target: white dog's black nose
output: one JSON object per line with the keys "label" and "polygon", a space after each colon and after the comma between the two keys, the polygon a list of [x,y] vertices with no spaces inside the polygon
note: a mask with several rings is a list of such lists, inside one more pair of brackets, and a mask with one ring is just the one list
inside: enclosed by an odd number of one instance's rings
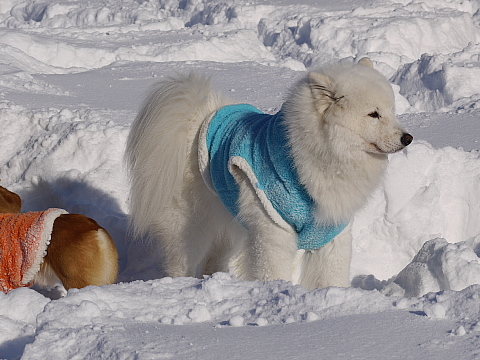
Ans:
{"label": "white dog's black nose", "polygon": [[401,138],[401,141],[402,145],[407,146],[413,141],[413,136],[407,133],[404,133]]}

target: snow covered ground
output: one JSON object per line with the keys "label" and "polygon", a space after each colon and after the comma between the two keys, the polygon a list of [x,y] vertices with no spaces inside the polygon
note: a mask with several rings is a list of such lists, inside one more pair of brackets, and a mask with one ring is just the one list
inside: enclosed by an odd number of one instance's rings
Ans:
{"label": "snow covered ground", "polygon": [[[27,287],[0,296],[0,359],[286,359],[471,359],[480,357],[480,206],[480,0],[337,0],[0,0],[0,184],[22,195],[25,211],[59,207],[93,217],[114,236],[121,256],[121,284],[70,291],[66,297],[55,301]],[[310,65],[336,60],[352,61],[368,55],[379,70],[391,79],[397,94],[397,112],[416,140],[404,152],[392,155],[384,183],[353,221],[354,255],[351,272],[352,288],[333,288],[310,291],[286,282],[239,282],[222,272],[206,279],[156,279],[147,255],[136,249],[127,250],[126,234],[128,186],[123,165],[124,143],[145,91],[154,82],[175,72],[196,69],[212,75],[217,88],[239,101],[251,103],[266,111],[278,111],[289,85]]]}

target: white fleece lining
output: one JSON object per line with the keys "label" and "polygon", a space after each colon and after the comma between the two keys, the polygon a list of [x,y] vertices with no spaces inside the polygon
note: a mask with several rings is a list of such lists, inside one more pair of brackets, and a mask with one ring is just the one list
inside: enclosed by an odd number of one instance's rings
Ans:
{"label": "white fleece lining", "polygon": [[271,202],[268,198],[263,190],[258,186],[259,182],[253,170],[250,165],[243,157],[239,156],[232,156],[229,160],[228,167],[231,174],[234,177],[238,184],[239,180],[236,174],[236,169],[243,171],[249,180],[255,192],[269,217],[279,226],[283,229],[291,233],[295,233],[295,231],[291,225],[287,223],[275,209]]}
{"label": "white fleece lining", "polygon": [[62,209],[49,209],[49,213],[45,214],[46,218],[44,221],[44,231],[42,232],[39,247],[37,252],[35,256],[35,260],[33,264],[24,275],[22,279],[22,284],[27,285],[34,280],[36,274],[40,271],[40,267],[44,260],[44,258],[47,252],[47,248],[51,240],[51,236],[53,229],[54,222],[56,218],[63,214],[68,214],[68,212]]}

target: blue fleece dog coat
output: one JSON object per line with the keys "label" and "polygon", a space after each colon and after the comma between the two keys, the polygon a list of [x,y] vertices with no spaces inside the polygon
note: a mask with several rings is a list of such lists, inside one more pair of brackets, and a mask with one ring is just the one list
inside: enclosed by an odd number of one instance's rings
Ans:
{"label": "blue fleece dog coat", "polygon": [[348,224],[334,225],[322,224],[314,218],[315,205],[314,201],[301,183],[293,162],[282,111],[274,115],[265,114],[251,105],[241,104],[222,107],[205,126],[200,137],[200,142],[204,141],[208,152],[208,159],[203,161],[200,149],[200,167],[207,161],[204,171],[211,174],[203,174],[207,184],[213,188],[229,211],[238,219],[239,209],[238,203],[239,187],[233,175],[235,169],[244,171],[250,180],[266,211],[277,224],[289,230],[293,229],[298,235],[298,248],[308,250],[319,248],[331,242]]}

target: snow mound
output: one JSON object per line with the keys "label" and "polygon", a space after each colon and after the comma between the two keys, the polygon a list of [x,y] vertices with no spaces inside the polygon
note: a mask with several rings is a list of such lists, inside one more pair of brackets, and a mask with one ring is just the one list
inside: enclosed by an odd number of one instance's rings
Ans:
{"label": "snow mound", "polygon": [[[15,326],[29,336],[36,332],[34,341],[26,346],[22,359],[36,359],[40,358],[59,359],[75,355],[79,358],[87,358],[90,352],[102,345],[105,334],[137,326],[148,327],[205,323],[215,327],[259,326],[307,322],[351,314],[365,314],[394,309],[393,301],[378,293],[354,289],[333,288],[311,291],[284,281],[264,282],[238,282],[225,273],[218,273],[202,280],[190,278],[166,278],[150,281],[99,287],[92,286],[79,290],[71,290],[65,298],[49,302],[35,291],[27,289],[14,290],[8,295],[0,294],[0,309],[20,298],[25,306],[35,302],[35,306],[28,309],[28,316],[4,314]],[[0,344],[11,335],[5,334],[0,340]]]}
{"label": "snow mound", "polygon": [[130,321],[149,322],[177,325],[206,322],[219,326],[229,325],[231,319],[237,326],[241,317],[245,325],[257,325],[266,319],[269,324],[276,324],[307,321],[307,313],[316,313],[317,319],[334,317],[340,307],[344,313],[365,313],[381,311],[392,306],[392,302],[378,293],[354,289],[335,288],[321,289],[311,292],[303,288],[284,281],[274,281],[269,283],[237,281],[225,273],[218,273],[204,279],[184,278],[177,279],[165,278],[145,282],[141,281],[104,287],[90,287],[77,291],[70,291],[67,297],[55,301],[55,306],[47,306],[44,311],[38,318],[38,326],[46,331],[50,328],[67,328],[71,326],[68,314],[83,326],[117,319],[119,323],[124,322],[127,315]]}
{"label": "snow mound", "polygon": [[426,142],[416,141],[402,152],[391,155],[383,186],[375,193],[366,207],[356,215],[353,223],[354,253],[352,268],[352,276],[371,274],[380,279],[385,280],[400,272],[413,258],[424,244],[429,240],[441,237],[452,243],[471,241],[480,234],[480,207],[476,204],[480,204],[480,155],[478,151],[467,152],[449,147],[435,149]]}
{"label": "snow mound", "polygon": [[417,111],[434,111],[446,107],[461,110],[480,109],[480,98],[478,92],[480,85],[480,44],[471,44],[461,51],[450,54],[423,54],[418,61],[404,65],[392,78],[393,82],[400,86],[400,93],[405,96],[410,103],[414,105]]}
{"label": "snow mound", "polygon": [[[336,59],[371,57],[386,76],[393,76],[401,65],[415,61],[423,54],[448,54],[461,51],[480,40],[480,32],[475,23],[479,6],[477,2],[425,2],[418,0],[405,3],[366,3],[353,9],[343,8],[327,11],[323,7],[262,4],[215,0],[187,1],[131,1],[66,2],[51,0],[39,2],[22,2],[9,9],[6,3],[0,18],[0,43],[17,48],[26,55],[60,71],[76,71],[102,67],[119,60],[136,61],[153,61],[196,60],[230,62],[251,60],[266,64],[274,62],[297,70]],[[18,28],[37,31],[11,32]],[[133,43],[127,39],[136,39]]]}
{"label": "snow mound", "polygon": [[437,53],[448,54],[455,51],[460,51],[471,42],[475,43],[480,34],[472,16],[478,9],[478,5],[470,1],[467,6],[452,2],[447,5],[444,1],[427,5],[424,1],[412,1],[405,4],[389,2],[377,7],[375,3],[362,6],[350,11],[327,12],[323,11],[304,12],[302,8],[281,8],[261,20],[258,26],[260,35],[278,56],[284,57],[288,56],[301,61],[308,66],[318,63],[323,63],[332,59],[340,59],[349,57],[358,58],[369,56],[380,65],[382,71],[390,77],[402,63],[417,59],[424,53]]}
{"label": "snow mound", "polygon": [[[149,61],[158,62],[196,60],[230,62],[253,61],[266,64],[270,61],[275,61],[275,58],[258,39],[255,33],[250,30],[238,30],[228,31],[222,36],[209,36],[184,32],[183,36],[176,34],[157,43],[142,44],[141,38],[151,38],[152,35],[149,30],[143,32],[143,28],[138,28],[140,41],[138,44],[125,46],[117,40],[125,36],[117,33],[113,41],[109,39],[110,35],[105,33],[91,36],[106,38],[106,43],[89,43],[72,41],[69,34],[56,36],[55,38],[41,34],[32,34],[4,32],[0,31],[0,41],[4,46],[17,48],[23,53],[41,63],[48,64],[52,67],[51,73],[63,73],[84,71],[84,70],[103,67],[118,61]],[[12,56],[20,56],[12,52]]]}
{"label": "snow mound", "polygon": [[[9,16],[5,16],[5,24],[11,28],[36,28],[40,27],[51,28],[88,27],[122,25],[134,24],[152,22],[157,22],[163,20],[168,16],[168,12],[152,2],[148,2],[124,1],[120,2],[111,0],[103,2],[56,2],[52,1],[32,2],[21,2],[11,7]],[[6,5],[4,9],[8,9]]]}
{"label": "snow mound", "polygon": [[448,290],[437,292],[431,292],[420,298],[415,298],[409,299],[405,298],[401,298],[394,304],[398,308],[410,309],[410,311],[415,311],[428,317],[428,318],[440,320],[447,319],[456,321],[455,328],[451,330],[450,335],[463,336],[469,334],[474,334],[473,341],[477,341],[480,328],[480,285],[476,284],[459,291]]}
{"label": "snow mound", "polygon": [[418,297],[431,292],[437,292],[441,290],[454,290],[459,291],[464,289],[473,284],[480,284],[480,266],[479,259],[475,251],[478,245],[477,241],[472,243],[462,242],[454,244],[449,243],[444,239],[434,239],[425,243],[417,254],[413,259],[399,274],[395,276],[393,281],[381,291],[387,294],[392,295],[412,297]]}
{"label": "snow mound", "polygon": [[[0,116],[2,120],[3,130],[1,134],[3,149],[0,155],[0,163],[5,164],[2,179],[5,183],[17,183],[23,180],[37,183],[42,180],[48,182],[63,179],[91,185],[102,179],[109,178],[111,183],[108,191],[125,192],[126,186],[122,169],[118,169],[118,164],[122,162],[125,142],[128,134],[128,127],[116,124],[108,118],[108,114],[86,109],[80,109],[73,111],[66,109],[43,109],[39,111],[28,110],[21,106],[12,104],[8,102],[0,102]],[[29,208],[28,197],[24,196]],[[122,195],[116,197],[121,199],[126,198]],[[27,159],[29,164],[24,164]]]}

